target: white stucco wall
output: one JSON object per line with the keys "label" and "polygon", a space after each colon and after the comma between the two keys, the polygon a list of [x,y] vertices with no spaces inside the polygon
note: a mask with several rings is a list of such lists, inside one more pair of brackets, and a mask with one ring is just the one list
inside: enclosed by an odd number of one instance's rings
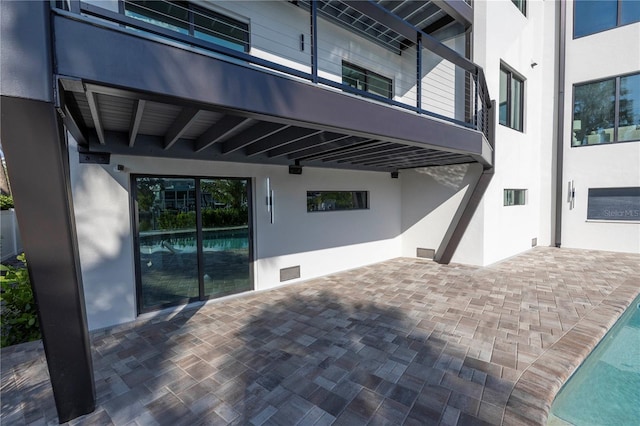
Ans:
{"label": "white stucco wall", "polygon": [[[553,34],[545,24],[554,19],[554,2],[528,2],[527,16],[523,15],[511,1],[499,2],[475,2],[474,45],[475,49],[473,60],[484,68],[490,95],[497,103],[500,91],[499,84],[501,62],[525,79],[524,128],[522,132],[497,124],[498,114],[496,110],[495,155],[495,173],[476,214],[454,257],[454,261],[486,265],[530,249],[533,237],[537,239],[537,244],[550,245],[552,230],[550,210],[552,197],[549,191],[553,186],[553,116],[553,78],[555,70],[555,58],[546,52],[553,52],[554,44]],[[523,206],[503,206],[504,189],[527,189],[527,203]]]}
{"label": "white stucco wall", "polygon": [[464,198],[474,186],[482,170],[480,164],[468,165],[470,164],[424,168],[412,170],[404,170],[399,174],[402,185],[402,255],[408,257],[415,257],[417,248],[433,249],[437,252],[440,248],[444,237]]}
{"label": "white stucco wall", "polygon": [[[401,198],[400,181],[384,173],[304,168],[302,175],[289,175],[287,167],[121,156],[111,156],[111,165],[79,164],[77,152],[73,146],[70,151],[71,177],[81,265],[89,327],[95,329],[132,320],[136,317],[134,254],[132,221],[130,217],[129,178],[130,173],[166,175],[248,177],[253,181],[254,219],[254,272],[255,288],[259,290],[279,286],[279,269],[299,265],[301,270],[300,281],[397,257],[401,255]],[[307,213],[306,208],[306,190],[369,190],[370,210]],[[274,192],[275,223],[271,224],[265,201],[267,176]],[[125,166],[124,172],[113,171],[116,164]]]}
{"label": "white stucco wall", "polygon": [[[573,118],[573,85],[595,80],[615,77],[621,75],[640,72],[640,50],[636,44],[640,38],[640,22],[579,38],[573,40],[573,2],[567,3],[566,74],[566,102],[564,112],[564,162],[563,185],[562,246],[636,253],[640,253],[640,222],[602,221],[587,221],[588,188],[629,187],[640,187],[640,141],[610,144],[571,147],[571,141]],[[568,181],[573,181],[575,188],[575,206],[571,210],[567,201]]]}

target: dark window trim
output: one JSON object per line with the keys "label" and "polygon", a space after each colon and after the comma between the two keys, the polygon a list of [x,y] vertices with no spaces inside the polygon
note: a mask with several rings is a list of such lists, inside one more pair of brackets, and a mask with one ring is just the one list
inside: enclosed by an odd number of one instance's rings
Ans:
{"label": "dark window trim", "polygon": [[[500,67],[500,72],[505,72],[507,75],[507,124],[501,123],[498,116],[498,121],[500,125],[507,127],[519,132],[524,133],[525,97],[525,83],[526,79],[507,65],[501,62]],[[519,129],[515,127],[511,116],[512,96],[512,79],[514,78],[522,84],[522,91],[520,101],[520,115],[518,125],[519,123]]]}
{"label": "dark window trim", "polygon": [[[522,206],[527,205],[528,197],[528,190],[523,188],[505,188],[503,191],[503,206],[505,207],[518,206]],[[512,200],[513,200],[513,204],[506,204],[505,201],[505,196],[507,192],[508,191],[513,191],[513,195]],[[521,192],[524,194],[524,202],[520,204],[520,203],[515,202],[520,198],[515,195]]]}
{"label": "dark window trim", "polygon": [[[605,146],[615,144],[635,143],[640,142],[640,138],[622,141],[618,141],[619,135],[619,114],[620,82],[622,78],[631,76],[640,75],[640,72],[632,72],[628,73],[585,81],[572,84],[572,109],[570,135],[570,148],[577,148],[597,146]],[[573,123],[575,120],[575,97],[576,87],[579,86],[604,82],[611,80],[615,80],[614,129],[614,140],[608,142],[604,142],[592,144],[584,144],[573,145]]]}
{"label": "dark window trim", "polygon": [[[611,210],[606,209],[602,212],[608,217],[593,217],[588,215],[593,214],[594,204],[598,204],[594,201],[599,197],[608,198],[618,196],[631,196],[640,198],[640,187],[634,186],[628,187],[600,187],[588,188],[587,203],[587,213],[586,222],[631,223],[638,223],[640,220],[640,211],[637,209],[619,209],[619,204]],[[611,215],[612,210],[617,213]],[[625,212],[620,215],[619,212]],[[630,219],[624,219],[628,217]]]}
{"label": "dark window trim", "polygon": [[[379,79],[389,82],[390,90],[388,99],[393,99],[394,93],[394,84],[393,79],[374,72],[367,69],[344,60],[342,60],[341,66],[350,68],[365,75],[365,87],[364,91],[368,93],[384,97],[374,92],[369,91],[369,76],[374,76]],[[341,83],[349,86],[350,87],[354,87],[344,83],[344,75],[342,75],[343,83]],[[353,89],[360,90],[355,88]]]}
{"label": "dark window trim", "polygon": [[[136,174],[132,173],[129,177],[130,189],[129,193],[130,207],[130,215],[132,222],[134,261],[134,265],[136,304],[137,315],[144,314],[189,303],[204,302],[239,293],[220,294],[213,297],[206,295],[201,291],[204,287],[203,277],[201,271],[201,250],[198,248],[198,284],[200,296],[191,298],[182,298],[175,301],[146,307],[142,307],[142,280],[140,266],[139,233],[139,216],[136,204],[137,196],[137,189],[136,178],[190,179],[194,179],[196,191],[195,200],[201,199],[200,181],[208,179],[245,180],[247,184],[248,233],[249,243],[249,279],[252,287],[249,291],[255,290],[254,263],[256,259],[254,252],[254,216],[253,207],[254,186],[252,177],[193,175],[159,174],[147,173]],[[197,239],[202,242],[202,229],[201,214],[196,214],[197,226]]]}
{"label": "dark window trim", "polygon": [[527,14],[527,0],[520,0],[521,2],[522,3],[518,4],[518,0],[512,0],[512,3],[526,18]]}
{"label": "dark window trim", "polygon": [[[184,1],[172,1],[168,3],[173,3],[184,8],[188,9],[189,29],[189,33],[188,35],[195,38],[195,15],[196,13],[210,18],[214,20],[218,20],[226,24],[235,26],[235,22],[246,27],[246,41],[239,42],[235,43],[243,46],[243,52],[249,52],[251,45],[251,38],[250,25],[248,21],[243,21],[208,8]],[[120,13],[126,14],[127,2],[120,0],[119,3],[119,7]],[[224,39],[222,36],[218,38]]]}
{"label": "dark window trim", "polygon": [[605,29],[595,32],[583,35],[577,36],[575,35],[576,21],[576,17],[575,8],[578,1],[574,1],[573,14],[573,29],[572,36],[573,40],[582,38],[612,30],[618,28],[625,27],[629,25],[637,24],[639,21],[635,21],[624,24],[621,24],[621,2],[624,0],[616,0],[617,4],[616,15],[616,25],[610,28]]}
{"label": "dark window trim", "polygon": [[363,207],[348,208],[340,209],[312,210],[309,210],[309,206],[307,203],[307,213],[313,213],[336,212],[355,211],[370,210],[370,191],[366,190],[307,190],[307,201],[310,195],[310,194],[317,193],[362,193],[366,194],[366,205]]}

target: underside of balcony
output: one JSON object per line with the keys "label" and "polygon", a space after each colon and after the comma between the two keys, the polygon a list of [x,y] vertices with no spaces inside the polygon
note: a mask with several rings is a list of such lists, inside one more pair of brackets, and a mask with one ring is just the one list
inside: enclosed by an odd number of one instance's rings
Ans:
{"label": "underside of balcony", "polygon": [[[409,168],[478,162],[489,168],[492,164],[492,148],[485,134],[475,126],[418,110],[402,108],[397,102],[367,98],[321,81],[305,81],[303,73],[288,74],[277,68],[269,69],[260,61],[252,62],[226,57],[191,46],[86,19],[82,16],[59,11],[53,18],[55,68],[58,84],[58,100],[67,128],[85,151],[105,153],[265,164],[298,165],[390,172]],[[127,17],[117,17],[128,24]]]}

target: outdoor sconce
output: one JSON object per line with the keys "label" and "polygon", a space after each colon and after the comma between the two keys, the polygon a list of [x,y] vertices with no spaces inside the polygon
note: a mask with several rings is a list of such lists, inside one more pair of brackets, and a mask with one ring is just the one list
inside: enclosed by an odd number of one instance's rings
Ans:
{"label": "outdoor sconce", "polygon": [[399,172],[397,171],[393,171],[395,172],[391,172],[391,178],[393,179],[397,179],[399,176]]}
{"label": "outdoor sconce", "polygon": [[270,215],[270,223],[273,224],[274,222],[273,193],[270,182],[270,178],[268,176],[266,179],[266,201],[267,211]]}

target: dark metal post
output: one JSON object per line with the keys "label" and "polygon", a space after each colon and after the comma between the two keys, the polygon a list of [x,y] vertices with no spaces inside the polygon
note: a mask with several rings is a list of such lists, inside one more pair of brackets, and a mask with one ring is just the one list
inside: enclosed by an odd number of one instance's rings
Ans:
{"label": "dark metal post", "polygon": [[417,56],[416,61],[417,72],[416,81],[416,88],[417,92],[416,107],[418,108],[418,112],[422,111],[421,110],[422,80],[422,36],[419,32],[417,35],[416,52]]}
{"label": "dark metal post", "polygon": [[478,129],[478,103],[480,99],[479,96],[479,74],[477,68],[474,73],[474,124],[476,129]]}
{"label": "dark metal post", "polygon": [[0,35],[3,45],[3,54],[0,58],[0,69],[3,76],[8,76],[0,87],[0,136],[12,187],[17,217],[35,299],[52,388],[60,422],[65,422],[95,410],[95,392],[83,288],[78,260],[77,241],[71,196],[68,157],[63,125],[54,105],[52,43],[49,2],[11,2],[1,1],[0,6]]}
{"label": "dark metal post", "polygon": [[564,129],[565,79],[565,51],[566,29],[566,0],[562,0],[557,3],[558,11],[558,25],[557,40],[558,52],[557,61],[557,78],[556,82],[558,91],[557,101],[555,106],[557,119],[556,140],[556,170],[555,223],[555,233],[554,238],[556,247],[561,247],[562,232],[563,188],[564,184],[563,179]]}
{"label": "dark metal post", "polygon": [[317,0],[311,0],[310,26],[311,32],[311,57],[312,79],[313,83],[318,83],[318,47],[317,24]]}
{"label": "dark metal post", "polygon": [[29,267],[29,274],[32,282],[51,382],[60,423],[94,411],[95,406],[95,392],[83,288],[78,262],[77,243],[69,182],[68,156],[54,104],[47,102],[1,96],[1,137],[14,197],[22,241]]}

